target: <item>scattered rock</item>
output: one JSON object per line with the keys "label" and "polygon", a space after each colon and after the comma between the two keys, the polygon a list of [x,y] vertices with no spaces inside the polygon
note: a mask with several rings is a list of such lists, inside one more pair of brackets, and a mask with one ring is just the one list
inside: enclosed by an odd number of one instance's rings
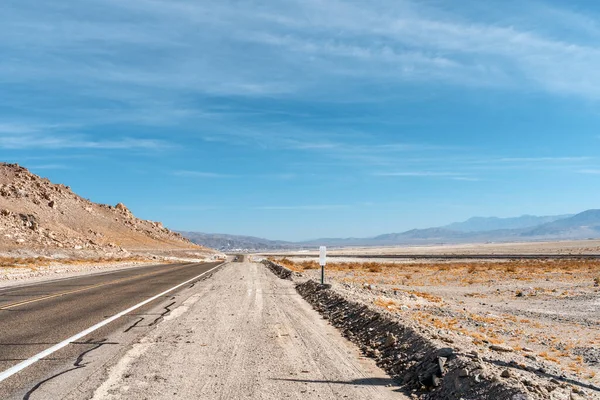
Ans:
{"label": "scattered rock", "polygon": [[395,336],[391,333],[389,333],[386,338],[385,345],[386,346],[393,346],[396,344],[397,340]]}
{"label": "scattered rock", "polygon": [[118,203],[115,207],[116,210],[126,213],[130,213],[130,210],[122,203]]}
{"label": "scattered rock", "polygon": [[492,350],[500,352],[513,352],[514,350],[514,349],[508,346],[502,345],[492,345],[488,347]]}

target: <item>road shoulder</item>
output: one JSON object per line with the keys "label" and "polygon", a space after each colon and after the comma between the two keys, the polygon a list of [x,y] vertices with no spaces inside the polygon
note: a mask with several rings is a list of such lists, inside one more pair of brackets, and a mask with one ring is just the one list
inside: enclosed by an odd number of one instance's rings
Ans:
{"label": "road shoulder", "polygon": [[331,399],[344,398],[399,399],[406,398],[396,391],[392,381],[372,361],[361,356],[356,348],[323,320],[296,292],[291,282],[278,279],[261,264],[249,263],[233,263],[216,273],[204,289],[190,297],[174,310],[152,331],[137,342],[121,357],[97,375],[103,377],[102,382],[97,379],[81,385],[66,398],[70,399],[81,398],[82,393],[93,393],[92,399],[144,398],[148,399],[199,398],[208,399],[225,398],[240,399],[307,398]]}

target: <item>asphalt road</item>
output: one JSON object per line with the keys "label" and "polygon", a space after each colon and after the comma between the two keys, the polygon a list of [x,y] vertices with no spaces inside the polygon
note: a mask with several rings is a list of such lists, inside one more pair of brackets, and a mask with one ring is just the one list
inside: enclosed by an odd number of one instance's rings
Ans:
{"label": "asphalt road", "polygon": [[[185,263],[136,268],[60,280],[25,286],[0,289],[0,373],[5,370],[74,335],[124,310],[213,268],[220,263],[209,263],[199,264]],[[44,377],[52,366],[52,362],[77,358],[82,348],[75,343],[27,368],[21,372],[0,383],[0,398],[8,398],[11,393],[22,391]],[[90,338],[83,338],[78,342],[88,348],[93,346],[92,340],[110,335],[111,330],[122,328],[123,321],[118,320],[102,328],[99,332],[90,334]],[[165,301],[177,291],[175,291],[133,312],[139,315],[154,306],[156,302]],[[28,399],[27,392],[17,397]]]}

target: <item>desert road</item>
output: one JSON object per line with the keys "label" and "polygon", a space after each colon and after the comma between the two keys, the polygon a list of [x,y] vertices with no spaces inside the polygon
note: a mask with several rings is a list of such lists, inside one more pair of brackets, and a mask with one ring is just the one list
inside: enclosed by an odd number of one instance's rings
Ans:
{"label": "desert road", "polygon": [[[0,289],[0,374],[47,349],[139,303],[217,267],[220,263],[208,263],[200,264],[187,263],[150,266],[143,268],[135,268],[23,286]],[[31,389],[35,383],[42,381],[53,367],[60,367],[61,361],[79,357],[81,353],[103,344],[89,339],[107,337],[113,331],[122,327],[123,323],[133,326],[144,318],[139,317],[157,303],[168,301],[178,290],[169,293],[84,337],[81,341],[69,345],[0,382],[0,398],[5,398],[10,394],[22,388]],[[144,325],[149,325],[148,320],[158,320],[162,316],[158,314],[144,320]],[[26,392],[16,398],[28,397]],[[167,303],[166,311],[170,311]],[[87,341],[93,344],[83,344]]]}
{"label": "desert road", "polygon": [[[396,383],[330,325],[296,292],[293,282],[279,279],[262,264],[247,262],[243,256],[236,261],[224,264],[186,264],[153,266],[20,287],[0,289],[0,400],[52,400],[183,399],[320,399],[406,399]],[[7,378],[6,372],[61,342],[68,344]],[[88,334],[86,329],[139,303],[155,297],[153,301],[120,317]],[[176,289],[164,295],[165,290],[179,285]]]}

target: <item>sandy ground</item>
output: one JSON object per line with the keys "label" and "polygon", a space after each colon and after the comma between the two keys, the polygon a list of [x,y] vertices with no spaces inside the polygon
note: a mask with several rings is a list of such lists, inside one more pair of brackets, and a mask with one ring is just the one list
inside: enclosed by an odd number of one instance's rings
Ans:
{"label": "sandy ground", "polygon": [[106,372],[108,377],[94,392],[93,399],[280,399],[287,398],[310,399],[405,399],[404,395],[396,392],[392,382],[372,361],[361,356],[355,347],[324,321],[296,292],[291,282],[278,279],[260,263],[231,263],[200,285],[198,291],[170,314],[157,328],[137,343]]}
{"label": "sandy ground", "polygon": [[[386,309],[450,342],[463,343],[467,348],[494,359],[500,356],[489,349],[490,345],[507,346],[512,350],[501,357],[504,362],[514,361],[533,369],[542,369],[552,376],[569,376],[579,387],[588,388],[600,395],[600,260],[527,260],[502,262],[470,261],[395,263],[388,259],[386,263],[380,263],[375,259],[347,259],[339,264],[328,264],[326,278],[335,288],[367,303]],[[306,276],[318,280],[321,272],[316,269],[306,269],[301,272]],[[298,258],[295,266],[300,272],[308,259]]]}
{"label": "sandy ground", "polygon": [[[431,255],[452,255],[456,254],[465,255],[492,254],[578,254],[600,254],[600,240],[596,239],[591,240],[561,241],[535,242],[495,243],[457,244],[439,245],[401,246],[377,247],[364,247],[332,248],[328,249],[328,254],[343,254],[341,255],[351,254],[374,255],[372,256],[393,254],[404,255],[420,254]],[[289,254],[318,255],[318,248],[313,251],[290,251]],[[267,253],[283,254],[283,252],[269,252]]]}

